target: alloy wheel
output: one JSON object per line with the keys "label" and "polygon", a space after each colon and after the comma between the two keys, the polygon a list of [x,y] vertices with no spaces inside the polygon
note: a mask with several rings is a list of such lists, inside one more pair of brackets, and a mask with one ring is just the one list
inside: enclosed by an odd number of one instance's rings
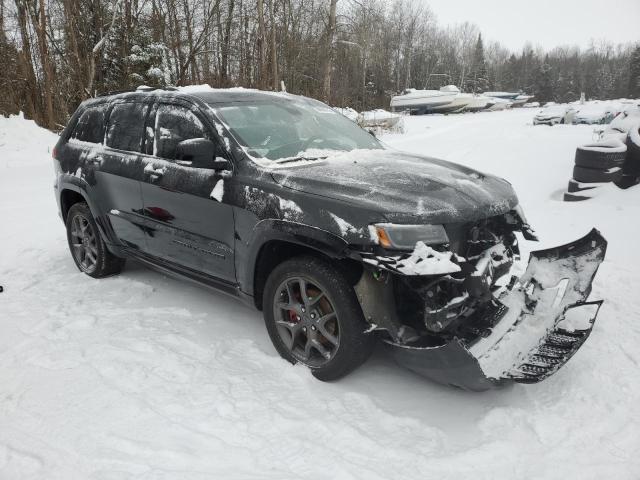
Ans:
{"label": "alloy wheel", "polygon": [[274,305],[274,317],[279,337],[294,358],[298,361],[312,367],[320,367],[329,362],[335,356],[340,344],[340,332],[338,316],[328,295],[318,284],[307,278],[301,277],[291,277],[282,282],[276,291]]}
{"label": "alloy wheel", "polygon": [[77,263],[83,271],[90,273],[96,268],[98,256],[97,238],[96,233],[88,219],[82,215],[78,214],[73,217],[71,224],[70,238],[73,255]]}

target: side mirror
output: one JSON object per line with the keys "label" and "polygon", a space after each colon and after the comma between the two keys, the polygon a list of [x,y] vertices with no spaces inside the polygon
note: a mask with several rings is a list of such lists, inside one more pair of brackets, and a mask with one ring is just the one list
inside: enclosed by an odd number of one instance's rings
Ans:
{"label": "side mirror", "polygon": [[230,165],[228,161],[220,157],[215,157],[216,149],[215,145],[211,140],[204,138],[194,138],[179,142],[176,149],[176,157],[177,163],[196,168],[207,168],[217,170],[229,169]]}

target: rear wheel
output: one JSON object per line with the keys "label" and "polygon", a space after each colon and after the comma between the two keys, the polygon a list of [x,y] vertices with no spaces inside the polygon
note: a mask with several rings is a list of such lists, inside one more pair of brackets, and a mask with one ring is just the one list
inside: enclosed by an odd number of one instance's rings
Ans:
{"label": "rear wheel", "polygon": [[87,204],[83,202],[74,204],[69,210],[66,222],[68,243],[74,261],[79,269],[84,273],[95,278],[99,278],[118,273],[122,270],[125,261],[109,252],[100,234],[96,223]]}
{"label": "rear wheel", "polygon": [[365,333],[367,327],[353,289],[340,272],[327,262],[315,257],[303,256],[288,260],[276,267],[269,277],[265,286],[263,301],[265,323],[272,342],[281,356],[292,363],[301,363],[309,367],[316,378],[326,381],[339,379],[364,363],[371,353],[375,342],[375,336],[371,333]]}

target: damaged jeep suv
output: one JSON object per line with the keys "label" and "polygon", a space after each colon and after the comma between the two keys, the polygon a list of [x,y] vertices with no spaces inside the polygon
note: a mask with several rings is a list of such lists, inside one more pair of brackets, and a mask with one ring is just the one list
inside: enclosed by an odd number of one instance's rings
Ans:
{"label": "damaged jeep suv", "polygon": [[127,257],[229,293],[263,311],[266,327],[277,351],[286,360],[308,366],[319,380],[334,380],[352,371],[368,358],[376,341],[384,341],[400,364],[437,381],[479,391],[510,381],[529,383],[542,380],[559,369],[588,338],[601,302],[587,302],[592,282],[606,249],[606,242],[596,230],[571,244],[532,253],[526,271],[518,278],[510,273],[519,253],[518,238],[536,240],[508,181],[448,162],[391,150],[357,125],[320,102],[299,96],[240,89],[193,88],[138,91],[100,97],[83,103],[71,119],[54,150],[56,195],[73,259],[81,271],[95,278],[119,273]]}

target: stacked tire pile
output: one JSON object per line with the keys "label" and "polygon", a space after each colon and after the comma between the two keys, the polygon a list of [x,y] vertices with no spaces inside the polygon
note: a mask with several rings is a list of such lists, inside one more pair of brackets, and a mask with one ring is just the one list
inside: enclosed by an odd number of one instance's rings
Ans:
{"label": "stacked tire pile", "polygon": [[637,184],[640,183],[640,122],[633,127],[631,129],[626,141],[627,150],[625,163],[623,167],[623,174],[622,178],[618,184],[621,188],[628,188]]}
{"label": "stacked tire pile", "polygon": [[632,128],[624,143],[616,137],[599,142],[578,147],[576,151],[573,178],[569,181],[568,190],[564,195],[564,201],[577,201],[586,200],[592,197],[600,186],[609,183],[613,183],[621,188],[628,188],[640,182],[640,123]]}

